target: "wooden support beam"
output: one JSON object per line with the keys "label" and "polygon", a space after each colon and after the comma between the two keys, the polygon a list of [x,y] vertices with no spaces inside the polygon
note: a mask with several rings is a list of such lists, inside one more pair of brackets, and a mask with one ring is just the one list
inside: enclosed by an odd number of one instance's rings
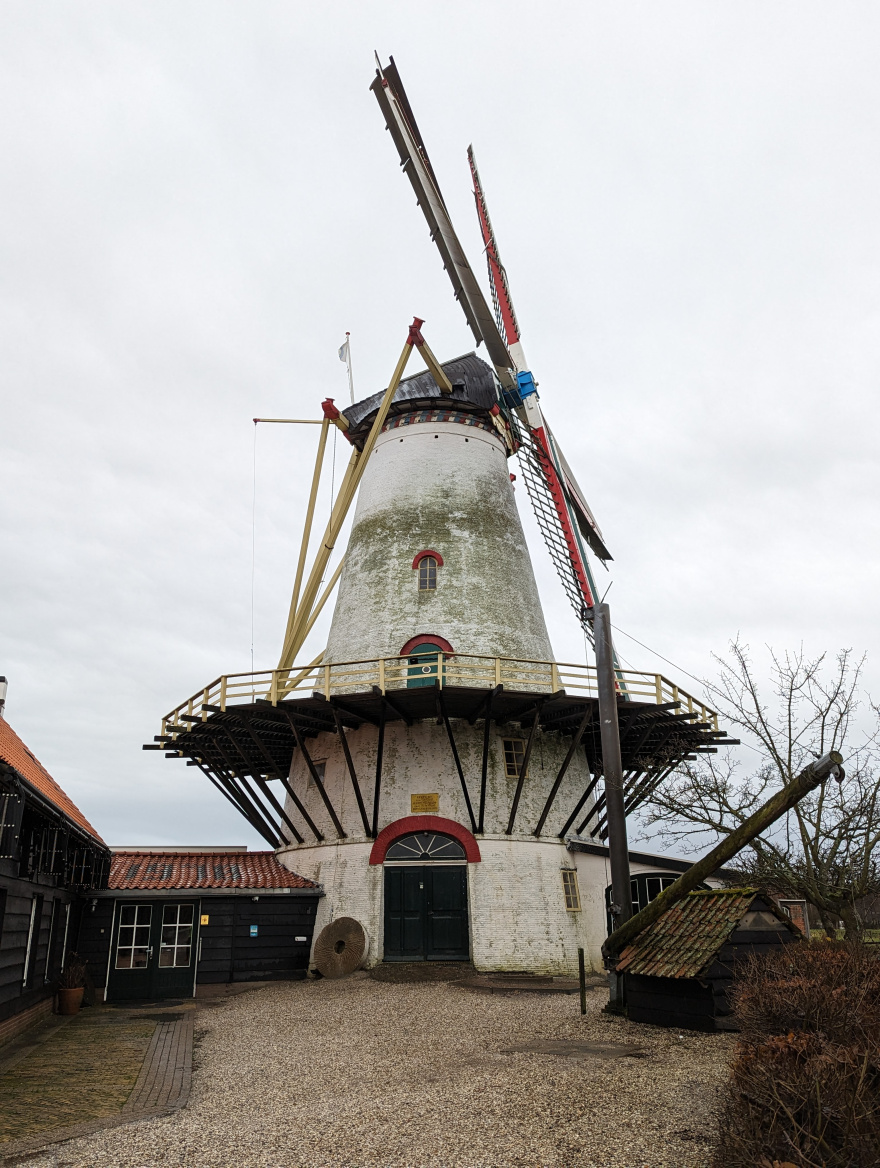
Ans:
{"label": "wooden support beam", "polygon": [[[250,787],[245,776],[239,775],[238,780],[240,784],[247,792],[250,797],[260,809],[262,813],[269,822],[273,822],[271,818],[271,814],[262,802],[257,792]],[[279,825],[277,829],[281,840],[284,845],[288,845],[290,841],[284,834]]]}
{"label": "wooden support beam", "polygon": [[386,419],[392,402],[412,351],[408,337],[362,450],[354,449],[309,576],[297,605],[291,604],[284,642],[278,668],[290,669],[305,638],[305,632],[325,570],[369,459]]}
{"label": "wooden support beam", "polygon": [[346,838],[346,834],[323,784],[322,780],[306,747],[305,742],[295,721],[291,717],[290,724],[298,746],[325,807],[330,817],[339,838]]}
{"label": "wooden support beam", "polygon": [[370,836],[370,825],[356,773],[343,723],[335,706],[333,710],[337,732],[339,737],[348,771],[352,784],[363,826],[365,835]]}
{"label": "wooden support beam", "polygon": [[241,813],[251,826],[256,828],[261,835],[265,836],[265,832],[257,826],[257,820],[270,829],[275,840],[271,847],[278,847],[280,842],[277,823],[272,818],[265,819],[249,796],[247,788],[238,786],[239,781],[237,775],[238,767],[223,748],[222,743],[214,741],[214,746],[228,767],[225,774],[221,766],[215,766],[217,777],[233,796]]}
{"label": "wooden support beam", "polygon": [[378,731],[377,746],[377,754],[374,791],[371,835],[374,839],[378,833],[378,827],[384,744],[385,718],[385,705],[384,700],[381,705],[381,711]]}
{"label": "wooden support beam", "polygon": [[426,342],[422,337],[421,343],[416,342],[419,351],[429,371],[438,387],[444,395],[451,395],[453,391],[452,383]]}
{"label": "wooden support beam", "polygon": [[599,776],[597,771],[589,780],[583,794],[578,801],[559,833],[559,837],[564,839],[578,815],[579,815],[586,801],[598,783]]}
{"label": "wooden support beam", "polygon": [[316,501],[320,479],[330,422],[329,418],[325,417],[322,422],[315,465],[312,480],[310,494],[306,512],[300,551],[297,566],[291,602],[291,608],[295,611],[298,605],[300,590],[306,562]]}
{"label": "wooden support beam", "polygon": [[360,708],[347,704],[338,697],[335,696],[330,699],[330,706],[351,717],[358,720],[358,727],[365,722],[371,725],[378,727],[380,719],[373,716]]}
{"label": "wooden support beam", "polygon": [[491,735],[492,713],[492,703],[494,695],[498,693],[502,687],[498,686],[488,693],[485,704],[484,730],[482,752],[480,794],[477,834],[483,834],[486,800],[489,748]]}
{"label": "wooden support beam", "polygon": [[299,844],[305,841],[287,814],[284,808],[272,791],[267,782],[260,774],[254,773],[254,778],[263,793],[277,813],[282,819]]}
{"label": "wooden support beam", "polygon": [[539,703],[535,708],[534,718],[528,738],[513,800],[508,824],[506,830],[506,834],[511,835],[513,831],[515,820],[533,745],[539,721],[541,708]]}
{"label": "wooden support beam", "polygon": [[[240,790],[241,795],[257,808],[261,816],[284,843],[291,842],[282,835],[278,826],[249,788],[245,783],[241,770],[230,757],[219,741],[215,738],[214,743],[217,749],[227,764],[229,771],[228,779],[234,790]],[[302,838],[293,826],[289,825],[295,839],[299,842],[303,842]],[[227,735],[235,748],[241,753],[240,748],[231,734],[227,731]],[[237,781],[239,787],[234,786]],[[245,760],[246,765],[251,765]]]}
{"label": "wooden support beam", "polygon": [[585,710],[580,724],[570,744],[569,748],[550,791],[534,831],[536,837],[540,836],[542,830],[557,794],[560,786],[583,736],[585,730],[593,715],[593,708],[590,706]]}
{"label": "wooden support beam", "polygon": [[[294,791],[289,781],[288,776],[284,774],[251,726],[247,717],[239,713],[238,718],[244,725],[267,763],[269,771],[274,774],[281,781],[292,801],[310,829],[319,841],[323,841],[324,837],[317,827],[299,798]],[[304,842],[301,836],[298,842]]]}
{"label": "wooden support beam", "polygon": [[413,726],[413,719],[400,705],[392,696],[386,693],[384,694],[379,687],[374,685],[372,689],[373,694],[379,697],[404,721],[407,726]]}
{"label": "wooden support beam", "polygon": [[437,689],[437,700],[449,742],[453,758],[459,778],[472,830],[475,834],[478,826],[473,810],[469,792],[448,715],[442,689]]}

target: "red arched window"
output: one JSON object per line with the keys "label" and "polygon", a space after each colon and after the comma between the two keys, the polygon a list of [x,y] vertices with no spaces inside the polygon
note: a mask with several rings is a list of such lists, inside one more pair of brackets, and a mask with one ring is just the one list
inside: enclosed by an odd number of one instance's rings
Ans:
{"label": "red arched window", "polygon": [[418,571],[418,591],[435,590],[437,585],[437,569],[443,566],[443,560],[439,553],[431,549],[427,549],[418,553],[414,558],[412,565],[413,569]]}

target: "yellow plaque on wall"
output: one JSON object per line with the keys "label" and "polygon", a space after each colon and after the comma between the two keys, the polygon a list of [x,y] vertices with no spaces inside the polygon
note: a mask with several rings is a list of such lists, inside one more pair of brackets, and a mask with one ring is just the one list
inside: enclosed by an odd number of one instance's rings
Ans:
{"label": "yellow plaque on wall", "polygon": [[202,914],[200,918],[200,925],[205,926],[209,924],[209,914]]}
{"label": "yellow plaque on wall", "polygon": [[426,794],[411,794],[411,813],[435,813],[439,812],[439,793],[428,793]]}

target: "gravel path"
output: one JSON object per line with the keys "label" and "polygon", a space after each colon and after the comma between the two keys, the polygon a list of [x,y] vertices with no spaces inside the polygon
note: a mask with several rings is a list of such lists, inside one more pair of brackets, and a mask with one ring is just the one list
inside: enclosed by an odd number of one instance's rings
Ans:
{"label": "gravel path", "polygon": [[[732,1048],[732,1036],[684,1034],[630,1023],[600,1013],[608,995],[599,990],[589,994],[587,1018],[579,1016],[577,996],[485,995],[449,984],[386,984],[358,975],[348,980],[274,984],[197,1014],[197,1050],[191,1099],[185,1110],[60,1145],[26,1162],[35,1168],[373,1168],[704,1168],[709,1157],[712,1128],[709,1111]],[[644,1057],[566,1056],[508,1049],[549,1042],[624,1044],[644,1051]]]}

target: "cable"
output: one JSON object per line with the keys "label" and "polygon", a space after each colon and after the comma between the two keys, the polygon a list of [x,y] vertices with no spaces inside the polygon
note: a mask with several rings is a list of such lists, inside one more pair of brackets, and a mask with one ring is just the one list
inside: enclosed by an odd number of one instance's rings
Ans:
{"label": "cable", "polygon": [[255,520],[256,498],[256,472],[257,422],[255,418],[254,423],[253,456],[252,502],[252,554],[251,577],[251,643],[250,647],[251,665],[251,672],[254,672],[255,611]]}
{"label": "cable", "polygon": [[679,665],[667,658],[662,654],[648,646],[636,638],[619,627],[612,624],[613,628],[662,660],[669,664],[674,668],[696,681],[701,685],[706,685],[704,679],[697,677]]}
{"label": "cable", "polygon": [[[683,673],[697,682],[702,686],[706,686],[705,680],[697,677],[681,666],[667,658],[662,654],[648,646],[624,630],[617,626],[612,624],[613,628],[665,662],[669,664],[675,669]],[[740,740],[740,744],[763,756],[765,752],[760,750],[747,742]]]}

